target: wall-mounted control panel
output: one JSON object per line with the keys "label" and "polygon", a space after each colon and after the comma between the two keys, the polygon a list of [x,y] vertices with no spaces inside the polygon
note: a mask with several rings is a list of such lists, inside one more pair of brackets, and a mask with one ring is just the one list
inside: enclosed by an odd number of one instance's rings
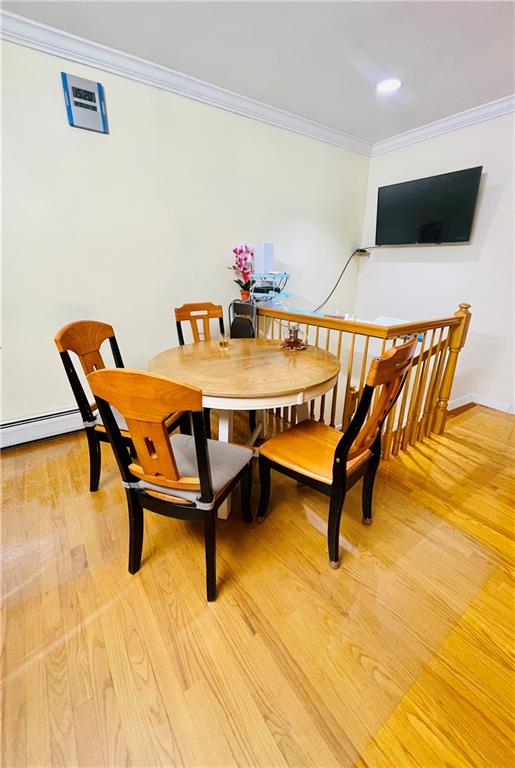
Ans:
{"label": "wall-mounted control panel", "polygon": [[104,90],[102,84],[62,72],[61,76],[68,120],[71,126],[103,133],[109,133],[106,110]]}

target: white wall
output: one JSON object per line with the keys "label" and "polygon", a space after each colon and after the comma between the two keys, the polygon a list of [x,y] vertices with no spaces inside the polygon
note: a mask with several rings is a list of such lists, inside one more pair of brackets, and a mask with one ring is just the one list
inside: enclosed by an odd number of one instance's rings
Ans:
{"label": "white wall", "polygon": [[[3,43],[3,262],[4,268],[3,421],[67,409],[74,404],[53,340],[56,330],[73,319],[97,318],[114,324],[127,366],[144,368],[152,355],[177,343],[171,308],[186,301],[209,300],[226,304],[238,294],[225,267],[231,262],[231,245],[241,240],[275,242],[278,268],[292,271],[292,306],[312,308],[326,296],[349,253],[359,244],[369,161],[365,157],[123,79],[10,43]],[[107,136],[68,127],[60,79],[61,70],[104,83],[111,134]],[[351,273],[330,306],[350,311],[354,301],[355,278]]]}
{"label": "white wall", "polygon": [[460,358],[452,398],[476,393],[485,401],[507,409],[515,399],[514,390],[513,270],[514,254],[514,117],[508,115],[430,139],[371,159],[363,234],[363,245],[374,244],[377,192],[379,186],[480,165],[484,166],[471,244],[386,248],[372,250],[370,259],[360,261],[355,313],[360,317],[372,319],[381,314],[414,320],[451,314],[461,301],[472,304],[472,321],[466,346]]}

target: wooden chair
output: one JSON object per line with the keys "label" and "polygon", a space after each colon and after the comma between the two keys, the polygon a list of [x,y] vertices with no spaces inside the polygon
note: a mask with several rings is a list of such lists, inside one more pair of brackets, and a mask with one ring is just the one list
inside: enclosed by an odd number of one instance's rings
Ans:
{"label": "wooden chair", "polygon": [[[194,342],[207,341],[211,340],[210,320],[214,319],[218,319],[220,334],[224,334],[224,330],[223,309],[221,305],[216,305],[210,302],[201,302],[184,304],[174,310],[178,337],[180,346],[185,346],[185,341],[182,326],[182,322],[189,322],[191,327]],[[210,408],[204,408],[204,413],[207,438],[211,437]]]}
{"label": "wooden chair", "polygon": [[[174,309],[178,338],[180,346],[184,346],[185,342],[181,323],[188,321],[190,324],[194,342],[207,341],[211,340],[210,320],[218,319],[220,333],[224,334],[224,330],[223,309],[221,305],[216,305],[210,302],[205,302],[201,303],[190,303]],[[207,437],[211,437],[210,408],[204,408]],[[249,426],[251,434],[256,428],[256,416],[255,411],[249,411]]]}
{"label": "wooden chair", "polygon": [[[259,466],[261,490],[257,518],[259,523],[266,517],[270,495],[270,477],[272,469],[287,475],[321,492],[330,497],[327,537],[330,565],[335,568],[339,567],[339,541],[340,521],[346,492],[363,476],[362,507],[362,522],[367,525],[372,523],[372,499],[374,482],[381,454],[381,427],[401,390],[416,347],[416,339],[407,343],[389,350],[381,357],[372,361],[364,389],[355,414],[348,428],[343,435],[340,431],[313,420],[306,420],[268,440],[260,448]],[[374,391],[379,385],[381,389],[372,411],[367,418]]]}
{"label": "wooden chair", "polygon": [[174,309],[179,343],[182,347],[185,343],[181,322],[189,321],[193,337],[194,342],[206,341],[211,340],[210,320],[214,319],[218,319],[220,334],[224,333],[223,309],[221,305],[216,305],[210,302],[205,302],[201,303],[190,303]]}
{"label": "wooden chair", "polygon": [[[100,441],[108,442],[105,428],[98,416],[96,404],[91,404],[82,385],[69,353],[73,352],[77,355],[86,376],[94,370],[106,368],[100,350],[103,343],[108,339],[116,368],[123,368],[124,366],[114,331],[111,325],[101,322],[84,320],[70,323],[59,330],[54,339],[79,409],[87,437],[90,463],[90,492],[98,491],[101,468],[101,458]],[[126,444],[130,444],[130,436],[127,430],[127,424],[120,420],[121,435]]]}
{"label": "wooden chair", "polygon": [[[240,482],[243,516],[248,523],[252,521],[250,506],[252,449],[222,442],[207,440],[202,412],[202,391],[154,374],[122,369],[95,370],[87,378],[94,394],[118,464],[127,497],[130,529],[129,554],[129,571],[134,574],[140,569],[143,538],[143,508],[165,516],[204,522],[207,590],[208,602],[216,599],[215,528],[218,508]],[[168,435],[167,422],[173,415],[184,411],[192,413],[193,436],[184,434]],[[131,434],[137,459],[131,458],[113,411],[113,407],[123,414]]]}
{"label": "wooden chair", "polygon": [[[95,403],[90,404],[88,397],[82,385],[69,353],[72,352],[77,355],[86,376],[95,370],[104,369],[105,365],[100,349],[103,343],[108,340],[110,345],[115,366],[122,369],[124,365],[112,325],[103,322],[85,320],[69,323],[59,330],[54,339],[79,409],[87,437],[90,463],[90,492],[98,491],[101,469],[101,442],[108,442],[106,430],[99,416],[97,407]],[[132,446],[131,438],[126,424],[121,414],[116,413],[122,437],[128,447]],[[184,421],[180,423],[183,431],[189,429]],[[170,421],[169,428],[174,429],[178,424]]]}

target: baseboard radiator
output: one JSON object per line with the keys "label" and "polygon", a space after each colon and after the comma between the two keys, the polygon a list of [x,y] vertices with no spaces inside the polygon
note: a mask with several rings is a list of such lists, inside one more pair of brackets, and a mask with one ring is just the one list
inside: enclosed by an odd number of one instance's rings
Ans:
{"label": "baseboard radiator", "polygon": [[48,413],[20,420],[4,422],[0,426],[0,445],[1,449],[68,433],[82,429],[83,425],[79,410],[75,408],[55,413]]}

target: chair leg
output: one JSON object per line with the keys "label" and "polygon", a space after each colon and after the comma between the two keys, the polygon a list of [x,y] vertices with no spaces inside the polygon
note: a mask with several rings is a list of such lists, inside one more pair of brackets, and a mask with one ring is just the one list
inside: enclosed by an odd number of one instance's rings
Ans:
{"label": "chair leg", "polygon": [[265,518],[267,514],[270,496],[270,487],[271,471],[270,464],[264,457],[260,457],[259,461],[260,496],[257,515],[257,522],[262,522]]}
{"label": "chair leg", "polygon": [[179,421],[179,425],[180,433],[186,435],[190,435],[192,434],[190,417],[190,413],[188,412],[183,415]]}
{"label": "chair leg", "polygon": [[380,457],[372,457],[369,467],[363,478],[362,495],[362,521],[364,525],[372,525],[372,503],[375,478],[380,461]]}
{"label": "chair leg", "polygon": [[256,410],[252,410],[248,412],[249,429],[251,434],[255,431],[257,425],[256,418]]}
{"label": "chair leg", "polygon": [[134,491],[128,490],[126,492],[128,505],[129,523],[129,556],[128,569],[131,574],[136,574],[140,567],[142,551],[144,526],[143,511],[137,495]]}
{"label": "chair leg", "polygon": [[210,413],[210,409],[208,408],[204,408],[203,411],[205,426],[205,430],[207,439],[211,439],[211,430]]}
{"label": "chair leg", "polygon": [[99,487],[101,468],[101,449],[100,442],[93,428],[85,428],[88,443],[90,467],[90,492],[96,492]]}
{"label": "chair leg", "polygon": [[331,493],[329,511],[327,537],[329,558],[331,567],[336,568],[340,567],[339,544],[340,523],[345,497],[345,488],[337,489],[333,487]]}
{"label": "chair leg", "polygon": [[242,512],[245,522],[250,523],[253,521],[253,517],[251,507],[252,472],[252,462],[249,462],[247,469],[240,481],[241,501]]}
{"label": "chair leg", "polygon": [[206,585],[207,599],[209,602],[216,600],[216,514],[216,510],[212,510],[206,513],[206,517],[204,522],[205,532],[205,549],[206,571]]}

